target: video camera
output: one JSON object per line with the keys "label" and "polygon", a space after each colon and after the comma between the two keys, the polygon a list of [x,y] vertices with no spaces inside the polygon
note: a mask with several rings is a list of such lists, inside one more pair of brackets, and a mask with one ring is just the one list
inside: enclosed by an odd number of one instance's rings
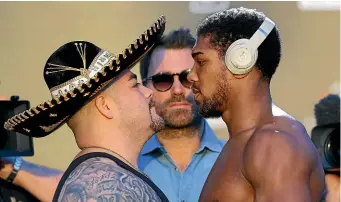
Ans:
{"label": "video camera", "polygon": [[[29,137],[19,133],[13,131],[9,131],[4,128],[4,124],[9,118],[30,108],[30,102],[25,100],[19,100],[19,96],[12,96],[10,100],[0,100],[0,161],[1,157],[28,156],[33,156],[34,154],[32,137]],[[0,179],[0,202],[10,202],[14,201],[31,202],[36,202],[40,200],[38,200],[26,190],[2,179]]]}
{"label": "video camera", "polygon": [[332,124],[320,126],[316,126],[312,131],[312,140],[315,145],[317,148],[322,158],[323,167],[327,172],[329,171],[331,172],[337,168],[340,168],[340,123],[335,123],[337,124]]}
{"label": "video camera", "polygon": [[312,141],[318,150],[323,164],[323,167],[326,173],[334,173],[340,175],[340,97],[337,95],[333,95],[331,94],[326,97],[322,99],[316,104],[314,109],[317,126],[312,129],[311,137]]}
{"label": "video camera", "polygon": [[13,116],[26,110],[30,108],[30,102],[26,100],[19,100],[19,96],[12,96],[10,100],[0,100],[0,157],[19,156],[34,156],[33,142],[32,138],[19,133],[13,131],[9,131],[4,128],[5,121]]}

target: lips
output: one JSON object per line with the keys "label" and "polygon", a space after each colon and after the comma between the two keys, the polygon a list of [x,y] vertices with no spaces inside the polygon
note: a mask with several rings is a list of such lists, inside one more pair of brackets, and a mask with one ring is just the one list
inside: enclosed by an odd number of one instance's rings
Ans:
{"label": "lips", "polygon": [[186,102],[173,102],[171,103],[170,103],[169,107],[178,106],[189,106],[190,104]]}

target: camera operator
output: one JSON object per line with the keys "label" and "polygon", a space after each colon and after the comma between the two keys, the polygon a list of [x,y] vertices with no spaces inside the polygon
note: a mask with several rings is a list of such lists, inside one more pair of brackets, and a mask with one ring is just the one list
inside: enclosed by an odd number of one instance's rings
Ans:
{"label": "camera operator", "polygon": [[[0,176],[0,202],[12,202],[16,201],[25,202],[38,202],[39,200],[37,199],[27,191],[24,189],[20,187],[15,185],[15,178],[17,174],[17,170],[22,166],[22,161],[23,163],[22,157],[18,156],[19,157],[6,157],[0,156],[0,171],[1,169]],[[0,101],[9,101],[14,99],[18,100],[20,98],[17,96],[12,96],[11,99],[9,97],[3,96],[0,95]],[[3,127],[3,123],[0,123],[1,125],[0,127]],[[0,111],[0,113],[5,113],[2,111]],[[4,135],[1,132],[0,135]],[[2,142],[2,144],[6,144],[4,143]]]}
{"label": "camera operator", "polygon": [[324,170],[326,174],[325,177],[326,187],[327,191],[325,197],[320,201],[331,202],[336,202],[340,201],[340,97],[335,94],[330,94],[322,99],[315,105],[314,112],[317,126],[313,128],[311,136],[313,142],[319,151],[323,165]]}

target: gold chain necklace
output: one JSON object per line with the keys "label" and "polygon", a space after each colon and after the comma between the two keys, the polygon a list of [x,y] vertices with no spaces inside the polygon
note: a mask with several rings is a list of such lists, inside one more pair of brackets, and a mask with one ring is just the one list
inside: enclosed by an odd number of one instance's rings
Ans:
{"label": "gold chain necklace", "polygon": [[122,160],[136,171],[140,173],[150,179],[149,176],[142,172],[131,163],[125,158],[119,154],[118,153],[106,148],[98,146],[91,146],[87,147],[84,147],[80,149],[83,150],[93,148],[97,148],[105,150],[110,152],[111,153],[116,154],[114,155],[120,157],[121,161]]}

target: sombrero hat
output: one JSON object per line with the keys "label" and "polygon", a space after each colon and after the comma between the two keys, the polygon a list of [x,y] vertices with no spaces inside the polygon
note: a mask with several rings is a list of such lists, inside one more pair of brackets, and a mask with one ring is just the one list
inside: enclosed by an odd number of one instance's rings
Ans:
{"label": "sombrero hat", "polygon": [[70,118],[83,106],[91,100],[91,99],[112,83],[121,75],[132,68],[154,45],[164,32],[165,26],[165,17],[161,16],[132,44],[130,44],[120,55],[115,55],[106,50],[104,50],[89,42],[85,41],[73,41],[65,44],[59,48],[50,56],[45,65],[44,72],[44,79],[52,95],[52,99],[12,117],[6,121],[4,125],[5,129],[15,131],[33,137],[43,137],[48,135],[64,124]]}

